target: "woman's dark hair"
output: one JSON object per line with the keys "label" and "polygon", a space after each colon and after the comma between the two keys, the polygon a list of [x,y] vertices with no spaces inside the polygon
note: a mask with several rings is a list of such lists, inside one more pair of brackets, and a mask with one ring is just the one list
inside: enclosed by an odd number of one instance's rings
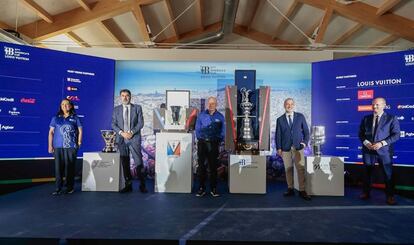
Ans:
{"label": "woman's dark hair", "polygon": [[71,106],[71,109],[69,111],[69,115],[74,115],[76,114],[73,102],[68,99],[64,99],[60,102],[59,107],[59,109],[57,113],[57,116],[65,115],[64,114],[61,108],[61,105],[63,101],[68,101]]}
{"label": "woman's dark hair", "polygon": [[130,97],[131,95],[131,94],[130,90],[126,89],[122,89],[122,91],[121,89],[119,94],[122,95],[120,94],[124,92],[129,94]]}

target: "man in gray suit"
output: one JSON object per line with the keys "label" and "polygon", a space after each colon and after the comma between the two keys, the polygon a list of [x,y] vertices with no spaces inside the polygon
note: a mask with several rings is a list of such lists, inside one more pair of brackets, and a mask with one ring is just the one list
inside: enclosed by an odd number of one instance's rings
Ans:
{"label": "man in gray suit", "polygon": [[119,192],[123,193],[132,191],[132,178],[130,166],[130,156],[131,154],[134,161],[137,166],[136,170],[140,183],[139,189],[143,194],[148,192],[145,186],[145,180],[141,149],[141,129],[143,128],[144,122],[141,106],[130,103],[131,101],[131,92],[127,89],[120,90],[120,97],[123,105],[116,106],[113,111],[112,120],[112,128],[117,133],[116,140],[121,159],[120,158],[126,183],[126,186]]}

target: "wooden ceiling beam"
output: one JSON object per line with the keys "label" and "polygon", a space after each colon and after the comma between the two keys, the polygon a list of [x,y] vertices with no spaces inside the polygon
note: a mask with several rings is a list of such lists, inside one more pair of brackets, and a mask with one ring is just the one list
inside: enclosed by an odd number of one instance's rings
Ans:
{"label": "wooden ceiling beam", "polygon": [[320,43],[322,42],[324,37],[327,30],[333,14],[333,12],[332,8],[327,8],[325,11],[325,13],[322,19],[322,21],[319,27],[319,29],[317,35],[315,39],[315,43]]}
{"label": "wooden ceiling beam", "polygon": [[197,15],[197,20],[198,18],[200,28],[203,29],[205,28],[204,17],[204,10],[205,12],[204,5],[204,0],[198,0],[197,7],[198,8]]}
{"label": "wooden ceiling beam", "polygon": [[352,36],[358,32],[363,29],[364,26],[361,24],[357,24],[354,26],[349,30],[343,34],[331,44],[334,45],[339,45],[343,43],[347,40]]}
{"label": "wooden ceiling beam", "polygon": [[303,3],[324,10],[331,7],[335,13],[349,19],[362,24],[366,26],[372,27],[380,30],[400,37],[408,40],[414,43],[414,21],[391,13],[379,16],[376,15],[377,11],[377,8],[362,2],[356,2],[352,4],[345,5],[340,3],[336,1],[318,0],[297,0]]}
{"label": "wooden ceiling beam", "polygon": [[89,4],[84,0],[77,0],[78,4],[85,10],[87,11],[91,11],[92,10]]}
{"label": "wooden ceiling beam", "polygon": [[102,29],[111,39],[116,47],[120,47],[121,48],[125,47],[116,35],[112,32],[110,28],[111,28],[110,25],[106,24],[108,23],[104,21],[102,21],[98,23],[99,25]]}
{"label": "wooden ceiling beam", "polygon": [[125,33],[115,21],[112,17],[111,19],[109,19],[102,21],[102,23],[110,33],[113,37],[115,39],[121,43],[124,47],[128,47],[128,48],[132,47],[136,47]]}
{"label": "wooden ceiling beam", "polygon": [[257,12],[259,8],[260,4],[263,1],[259,0],[256,0],[254,4],[254,6],[252,10],[252,14],[250,18],[247,23],[248,23],[247,27],[247,31],[249,31],[252,27],[254,21],[256,17]]}
{"label": "wooden ceiling beam", "polygon": [[105,20],[132,10],[132,4],[136,1],[130,0],[120,2],[116,0],[101,0],[91,5],[91,11],[86,11],[81,7],[53,16],[54,23],[50,24],[43,20],[36,21],[22,26],[18,28],[18,31],[31,38],[37,40],[42,40],[57,35],[66,33],[73,30],[87,25],[94,22]]}
{"label": "wooden ceiling beam", "polygon": [[307,43],[308,43],[307,38],[308,37],[312,37],[313,33],[315,32],[316,28],[318,28],[322,20],[322,17],[319,21],[314,23],[305,33],[307,37],[306,37],[302,35],[300,37],[297,41],[296,43],[297,43],[301,44],[306,42]]}
{"label": "wooden ceiling beam", "polygon": [[301,49],[298,47],[291,47],[289,46],[294,45],[289,42],[279,39],[274,39],[271,35],[255,30],[251,28],[249,32],[246,26],[242,26],[237,24],[236,23],[233,31],[234,33],[247,38],[269,46],[276,45],[281,47],[276,47],[274,48],[281,49],[291,49],[289,50],[296,49]]}
{"label": "wooden ceiling beam", "polygon": [[135,2],[134,4],[133,2],[132,12],[135,18],[137,24],[137,28],[144,42],[150,42],[151,40],[148,32],[147,27],[142,11],[141,5],[137,2]]}
{"label": "wooden ceiling beam", "polygon": [[392,35],[390,35],[384,38],[379,41],[378,41],[371,45],[371,48],[374,48],[380,46],[386,46],[391,43],[399,39],[399,37]]}
{"label": "wooden ceiling beam", "polygon": [[382,5],[378,7],[376,14],[378,16],[380,16],[384,14],[388,11],[390,10],[400,2],[400,0],[387,0],[381,4]]}
{"label": "wooden ceiling beam", "polygon": [[290,20],[294,18],[295,16],[299,11],[302,5],[302,3],[301,3],[296,0],[293,1],[293,2],[286,13],[285,14],[286,18],[282,16],[282,20],[280,24],[278,26],[276,30],[274,36],[273,34],[273,39],[274,39],[281,35],[286,28],[289,22],[288,23],[288,19]]}
{"label": "wooden ceiling beam", "polygon": [[91,47],[91,46],[76,34],[75,33],[71,31],[72,32],[65,33],[66,35],[67,36],[76,43],[80,46],[85,47]]}
{"label": "wooden ceiling beam", "polygon": [[175,36],[178,38],[179,38],[179,34],[178,29],[176,23],[177,22],[173,22],[174,20],[174,15],[171,4],[171,0],[164,0],[164,2],[168,10],[170,21],[174,23],[172,23],[172,28]]}
{"label": "wooden ceiling beam", "polygon": [[189,40],[206,34],[209,33],[215,32],[221,29],[222,22],[220,21],[221,22],[217,22],[204,27],[205,28],[198,28],[194,30],[181,34],[179,39],[176,37],[167,38],[157,43],[175,43],[181,40]]}
{"label": "wooden ceiling beam", "polygon": [[52,15],[51,15],[43,8],[39,5],[33,0],[21,0],[21,1],[25,7],[26,6],[29,9],[35,13],[41,18],[48,23],[53,23],[54,21]]}

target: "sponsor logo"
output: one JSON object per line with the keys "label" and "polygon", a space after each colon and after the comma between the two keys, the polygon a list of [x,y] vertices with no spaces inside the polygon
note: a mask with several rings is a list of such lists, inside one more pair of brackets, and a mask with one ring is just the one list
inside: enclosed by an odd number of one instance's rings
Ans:
{"label": "sponsor logo", "polygon": [[74,105],[74,109],[78,110],[79,108],[79,106],[78,105]]}
{"label": "sponsor logo", "polygon": [[336,121],[336,124],[347,124],[350,122],[346,120],[342,120],[344,121]]}
{"label": "sponsor logo", "polygon": [[172,140],[174,141],[168,141],[167,146],[167,156],[172,157],[179,157],[181,154],[181,142],[176,140]]}
{"label": "sponsor logo", "polygon": [[4,47],[4,58],[9,59],[20,60],[24,61],[28,61],[30,60],[29,55],[30,57],[30,53],[22,51],[20,48],[16,48],[5,46]]}
{"label": "sponsor logo", "polygon": [[404,137],[402,138],[409,137],[414,137],[414,132],[412,132],[400,131],[400,137]]}
{"label": "sponsor logo", "polygon": [[351,136],[349,135],[336,135],[336,138],[348,138]]}
{"label": "sponsor logo", "polygon": [[0,97],[0,102],[13,102],[16,100],[12,97]]}
{"label": "sponsor logo", "polygon": [[409,104],[405,105],[399,105],[398,104],[397,109],[414,109],[414,104],[408,105]]}
{"label": "sponsor logo", "polygon": [[337,146],[336,149],[349,149],[349,147],[343,146]]}
{"label": "sponsor logo", "polygon": [[66,96],[67,99],[71,101],[80,101],[80,98],[77,96]]}
{"label": "sponsor logo", "polygon": [[404,116],[400,116],[396,118],[401,121],[405,119],[405,117]]}
{"label": "sponsor logo", "polygon": [[0,131],[5,131],[12,130],[15,128],[13,127],[15,126],[7,125],[0,124]]}
{"label": "sponsor logo", "polygon": [[9,110],[8,113],[12,116],[19,116],[20,114],[20,113],[15,106],[14,108],[13,106],[12,110]]}
{"label": "sponsor logo", "polygon": [[207,75],[208,74],[214,74],[225,73],[226,71],[226,70],[222,68],[218,68],[215,66],[200,66],[200,70],[201,74]]}
{"label": "sponsor logo", "polygon": [[78,88],[77,87],[69,86],[67,87],[67,91],[78,91]]}
{"label": "sponsor logo", "polygon": [[350,101],[350,98],[337,98],[336,101]]}
{"label": "sponsor logo", "polygon": [[373,109],[372,110],[372,105],[358,105],[358,109],[356,110],[361,111],[372,111]]}
{"label": "sponsor logo", "polygon": [[76,83],[81,83],[81,80],[80,79],[67,77],[67,82]]}
{"label": "sponsor logo", "polygon": [[258,162],[254,162],[250,160],[252,159],[241,159],[238,161],[239,167],[240,168],[258,168],[257,163]]}
{"label": "sponsor logo", "polygon": [[405,63],[406,66],[414,65],[414,54],[407,54],[409,55],[404,55]]}
{"label": "sponsor logo", "polygon": [[358,154],[357,157],[358,159],[362,159],[362,154]]}
{"label": "sponsor logo", "polygon": [[113,165],[113,163],[109,161],[99,160],[93,160],[91,165],[92,169],[99,168],[105,168],[109,167]]}
{"label": "sponsor logo", "polygon": [[358,93],[358,100],[369,99],[373,99],[374,97],[374,90],[359,90]]}
{"label": "sponsor logo", "polygon": [[21,103],[30,104],[34,104],[36,103],[36,99],[32,98],[21,98],[20,101]]}

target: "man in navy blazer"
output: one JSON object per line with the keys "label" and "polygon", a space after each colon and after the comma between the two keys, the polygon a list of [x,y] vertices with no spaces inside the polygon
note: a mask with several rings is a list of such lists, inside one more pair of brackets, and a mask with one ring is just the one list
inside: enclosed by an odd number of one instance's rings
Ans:
{"label": "man in navy blazer", "polygon": [[284,106],[286,113],[281,116],[277,119],[276,132],[276,144],[277,154],[281,156],[283,160],[285,168],[286,178],[288,188],[284,195],[285,196],[294,196],[293,181],[293,163],[295,164],[297,171],[299,183],[299,196],[306,200],[311,200],[310,196],[308,196],[305,190],[305,169],[304,150],[309,140],[309,130],[304,115],[294,111],[295,104],[293,98],[287,98],[284,102]]}
{"label": "man in navy blazer", "polygon": [[392,167],[394,148],[394,143],[400,138],[400,126],[397,118],[384,112],[386,104],[385,98],[374,98],[372,102],[373,114],[365,116],[360,124],[359,137],[363,145],[362,151],[364,166],[364,171],[363,192],[360,196],[361,199],[367,199],[370,197],[371,177],[372,170],[375,163],[379,163],[383,172],[385,179],[385,183],[386,203],[390,205],[395,205],[396,203],[394,196],[394,186],[392,174]]}
{"label": "man in navy blazer", "polygon": [[120,191],[123,193],[132,191],[132,178],[130,166],[130,155],[131,155],[137,167],[136,170],[140,183],[140,190],[142,193],[146,193],[144,170],[141,149],[141,129],[143,128],[144,122],[141,106],[130,103],[131,99],[131,92],[124,88],[120,93],[122,104],[114,108],[112,118],[112,128],[117,133],[116,138],[116,142],[120,155],[126,186]]}

